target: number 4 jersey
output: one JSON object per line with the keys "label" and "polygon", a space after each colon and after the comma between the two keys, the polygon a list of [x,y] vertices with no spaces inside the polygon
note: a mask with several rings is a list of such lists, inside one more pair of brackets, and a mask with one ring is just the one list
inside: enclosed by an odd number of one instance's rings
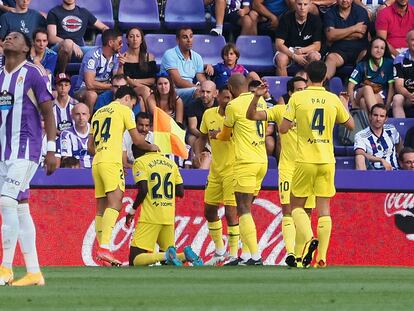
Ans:
{"label": "number 4 jersey", "polygon": [[148,185],[148,192],[142,204],[139,220],[139,222],[167,225],[173,225],[175,218],[175,185],[183,184],[183,180],[179,172],[178,167],[175,162],[158,153],[153,152],[149,152],[134,161],[133,168],[133,175],[135,183],[142,181],[147,181]]}
{"label": "number 4 jersey", "polygon": [[290,98],[284,118],[292,122],[296,120],[297,133],[298,137],[298,148],[296,162],[307,163],[335,163],[333,143],[333,130],[335,123],[345,123],[350,117],[350,115],[336,95],[325,90],[323,87],[310,86],[303,91],[295,92]]}
{"label": "number 4 jersey", "polygon": [[116,101],[115,101],[101,108],[96,111],[92,119],[90,132],[93,136],[96,153],[93,160],[93,164],[106,162],[115,163],[122,163],[122,147],[123,135],[125,131],[135,128],[136,126],[132,110],[128,107]]}

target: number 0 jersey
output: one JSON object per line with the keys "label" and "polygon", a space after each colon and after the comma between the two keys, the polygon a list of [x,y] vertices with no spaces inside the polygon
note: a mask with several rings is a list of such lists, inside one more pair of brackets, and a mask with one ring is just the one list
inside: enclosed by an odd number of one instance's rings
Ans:
{"label": "number 0 jersey", "polygon": [[296,120],[298,143],[296,162],[321,164],[322,163],[335,163],[333,144],[333,130],[335,123],[345,123],[350,117],[348,112],[336,95],[325,90],[323,87],[310,86],[303,91],[295,92],[290,98],[284,118],[292,122]]}
{"label": "number 0 jersey", "polygon": [[[255,94],[248,92],[250,93],[243,93],[236,98],[230,101],[226,108],[225,113],[224,126],[231,128],[233,128],[233,137],[235,145],[235,154],[237,163],[267,163],[267,157],[265,143],[265,138],[266,122],[262,121],[251,121],[246,118],[246,112]],[[260,98],[257,107],[258,111],[264,110],[267,105],[263,98]]]}
{"label": "number 0 jersey", "polygon": [[183,180],[179,172],[178,167],[173,161],[158,153],[153,152],[149,152],[135,160],[133,166],[133,173],[135,184],[144,180],[148,182],[148,192],[142,204],[139,220],[139,222],[168,225],[174,224],[175,216],[175,185],[182,184]]}
{"label": "number 0 jersey", "polygon": [[125,131],[135,128],[136,126],[132,110],[128,107],[116,101],[115,101],[97,110],[93,116],[91,124],[90,133],[93,134],[93,138],[95,146],[95,151],[96,153],[93,160],[93,164],[104,162],[122,163],[122,147],[123,135]]}

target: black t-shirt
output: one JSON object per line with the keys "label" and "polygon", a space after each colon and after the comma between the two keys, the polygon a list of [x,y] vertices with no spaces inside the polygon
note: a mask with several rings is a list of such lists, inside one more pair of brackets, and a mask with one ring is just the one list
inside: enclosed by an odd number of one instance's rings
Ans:
{"label": "black t-shirt", "polygon": [[73,10],[67,10],[62,7],[62,5],[59,5],[50,10],[47,16],[47,25],[57,25],[57,36],[63,39],[72,39],[76,44],[80,46],[84,46],[84,40],[83,38],[88,27],[92,27],[96,23],[97,19],[94,15],[87,10],[87,9],[76,6]]}
{"label": "black t-shirt", "polygon": [[156,62],[154,61],[149,61],[147,65],[147,68],[144,70],[143,66],[139,63],[125,63],[124,66],[124,74],[129,77],[133,79],[138,79],[155,78],[157,73],[157,69]]}
{"label": "black t-shirt", "polygon": [[284,40],[284,44],[288,47],[305,47],[310,45],[317,41],[322,41],[322,23],[319,17],[308,13],[305,23],[301,24],[297,23],[295,16],[295,12],[288,12],[281,17],[278,28],[277,28],[275,37]]}
{"label": "black t-shirt", "polygon": [[[196,98],[191,104],[188,108],[187,115],[188,118],[192,117],[196,117],[197,119],[197,129],[200,129],[200,126],[202,121],[202,117],[205,111],[212,107],[206,107],[202,102],[200,98]],[[217,107],[218,103],[216,99],[214,101],[213,107]]]}

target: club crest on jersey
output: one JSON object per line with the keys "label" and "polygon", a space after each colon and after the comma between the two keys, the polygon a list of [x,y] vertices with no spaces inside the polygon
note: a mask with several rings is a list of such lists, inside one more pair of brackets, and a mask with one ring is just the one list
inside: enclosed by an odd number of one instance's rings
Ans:
{"label": "club crest on jersey", "polygon": [[14,103],[14,95],[6,90],[3,90],[0,94],[0,110],[10,110],[12,107]]}

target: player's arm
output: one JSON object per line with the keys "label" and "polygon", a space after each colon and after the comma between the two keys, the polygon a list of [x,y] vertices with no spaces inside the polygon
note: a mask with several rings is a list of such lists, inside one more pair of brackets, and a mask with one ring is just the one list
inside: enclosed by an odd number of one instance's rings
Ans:
{"label": "player's arm", "polygon": [[175,193],[177,197],[183,198],[184,196],[184,185],[182,184],[177,184],[175,187]]}
{"label": "player's arm", "polygon": [[142,180],[138,182],[137,183],[138,192],[137,194],[133,204],[131,210],[129,210],[126,216],[125,224],[126,228],[129,228],[131,224],[137,209],[144,201],[145,198],[148,193],[148,184],[147,180]]}
{"label": "player's arm", "polygon": [[193,167],[195,168],[199,168],[200,164],[200,159],[205,146],[208,140],[208,135],[200,132],[200,136],[196,139],[194,146],[194,152],[195,156],[193,160]]}
{"label": "player's arm", "polygon": [[257,111],[257,106],[258,102],[261,97],[261,96],[265,95],[268,90],[267,86],[264,84],[260,84],[255,91],[255,94],[247,110],[246,114],[246,118],[250,120],[254,120],[263,121],[267,120],[267,115],[266,111]]}
{"label": "player's arm", "polygon": [[47,138],[47,153],[45,157],[44,163],[46,168],[46,174],[51,175],[56,169],[57,165],[55,156],[56,148],[56,127],[55,118],[53,112],[53,105],[52,101],[46,101],[40,105],[40,109],[44,122],[44,126]]}
{"label": "player's arm", "polygon": [[286,134],[288,132],[292,125],[292,121],[289,120],[285,118],[284,117],[280,125],[279,126],[279,132],[282,134]]}
{"label": "player's arm", "polygon": [[87,90],[109,90],[111,89],[111,85],[110,83],[100,82],[95,80],[96,74],[96,72],[94,71],[85,71],[84,75],[84,79]]}
{"label": "player's arm", "polygon": [[222,130],[221,131],[211,130],[209,131],[209,135],[210,139],[215,139],[223,141],[229,141],[231,137],[232,132],[232,128],[228,127],[224,125]]}
{"label": "player's arm", "polygon": [[358,170],[364,170],[365,162],[362,166],[362,163],[359,164],[358,158],[361,159],[360,155],[361,156],[362,156],[370,162],[374,163],[375,162],[380,162],[384,166],[385,170],[392,170],[392,168],[391,164],[386,161],[385,159],[378,157],[377,157],[366,152],[362,149],[359,148],[355,150],[356,164],[357,165],[356,168]]}
{"label": "player's arm", "polygon": [[87,146],[87,150],[90,155],[94,156],[96,152],[95,147],[93,134],[91,133],[90,132],[88,139]]}
{"label": "player's arm", "polygon": [[147,151],[160,151],[159,147],[156,145],[148,143],[143,136],[139,134],[136,128],[133,128],[129,130],[129,133],[131,137],[133,144],[137,146],[139,149]]}

